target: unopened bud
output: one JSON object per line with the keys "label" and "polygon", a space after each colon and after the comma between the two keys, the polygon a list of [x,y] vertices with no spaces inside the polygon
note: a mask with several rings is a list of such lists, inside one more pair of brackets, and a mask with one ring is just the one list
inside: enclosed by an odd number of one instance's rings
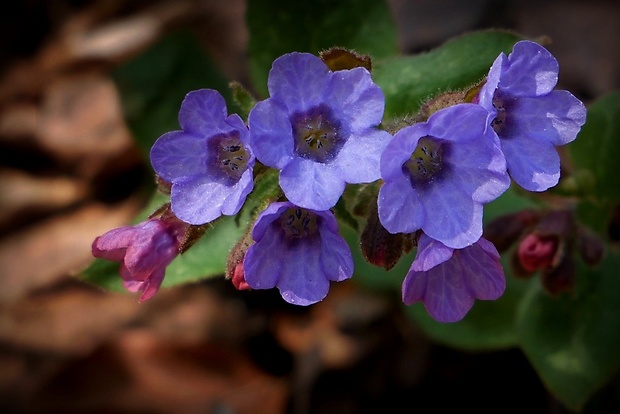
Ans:
{"label": "unopened bud", "polygon": [[382,225],[378,217],[376,201],[369,207],[369,212],[365,227],[361,235],[361,250],[364,257],[369,263],[383,268],[387,270],[391,269],[398,261],[404,252],[412,250],[413,244],[413,236],[410,234],[397,233],[399,234],[391,234]]}
{"label": "unopened bud", "polygon": [[577,230],[577,234],[576,247],[581,257],[586,264],[593,266],[597,264],[601,261],[604,254],[604,245],[600,238],[598,237],[588,229],[580,225]]}
{"label": "unopened bud", "polygon": [[239,290],[247,290],[251,288],[247,282],[245,281],[243,264],[246,253],[252,242],[252,240],[249,230],[232,248],[229,254],[226,267],[225,278],[231,280],[233,285]]}
{"label": "unopened bud", "polygon": [[515,242],[519,239],[526,229],[532,227],[540,218],[540,212],[533,210],[524,210],[513,213],[510,213],[499,216],[494,219],[487,224],[484,229],[484,237],[488,240],[492,242],[500,253],[505,251]]}
{"label": "unopened bud", "polygon": [[429,100],[421,107],[416,117],[416,121],[423,122],[427,120],[431,115],[440,110],[448,107],[463,103],[465,102],[465,92],[461,91],[456,91],[454,92],[447,92]]}
{"label": "unopened bud", "polygon": [[542,236],[535,233],[531,233],[524,238],[520,243],[517,250],[517,255],[522,267],[527,271],[532,272],[550,266],[555,258],[559,242],[557,236]]}
{"label": "unopened bud", "polygon": [[549,268],[542,273],[541,282],[544,289],[550,294],[556,296],[563,292],[571,292],[574,288],[576,278],[576,274],[574,260],[572,254],[565,254],[557,266]]}
{"label": "unopened bud", "polygon": [[244,272],[243,261],[240,262],[238,262],[234,268],[231,280],[236,289],[241,290],[247,290],[252,289],[246,281],[244,276]]}
{"label": "unopened bud", "polygon": [[370,72],[372,69],[372,62],[370,56],[366,55],[361,55],[353,51],[347,49],[334,47],[320,53],[320,57],[330,70],[334,71],[352,69],[358,67],[364,67]]}

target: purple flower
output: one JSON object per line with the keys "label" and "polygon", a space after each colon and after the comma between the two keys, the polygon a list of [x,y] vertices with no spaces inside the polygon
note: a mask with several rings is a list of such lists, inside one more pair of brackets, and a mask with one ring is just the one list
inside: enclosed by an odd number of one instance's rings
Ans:
{"label": "purple flower", "polygon": [[389,133],[375,128],[382,120],[384,108],[384,96],[380,88],[374,84],[368,71],[360,67],[349,70],[331,71],[319,57],[305,53],[291,53],[276,59],[270,72],[268,82],[270,98],[260,102],[253,108],[249,115],[250,141],[257,158],[261,163],[280,170],[280,185],[289,201],[301,207],[316,210],[326,210],[334,206],[343,192],[346,183],[367,183],[379,179],[379,156],[390,137]]}
{"label": "purple flower", "polygon": [[351,277],[353,272],[353,261],[349,247],[343,238],[339,235],[337,221],[331,211],[315,211],[301,208],[289,202],[273,203],[260,214],[253,227],[252,236],[256,243],[247,250],[243,265],[246,281],[252,289],[269,289],[277,286],[284,300],[295,305],[309,305],[324,299],[328,292],[330,281],[342,281]]}
{"label": "purple flower", "polygon": [[493,244],[482,237],[474,244],[463,249],[452,249],[422,233],[419,241],[417,255],[403,283],[402,290],[402,299],[405,304],[410,305],[417,302],[423,302],[428,313],[436,320],[440,322],[456,322],[462,319],[472,307],[475,299],[484,300],[494,300],[499,298],[505,290],[505,280],[503,270],[499,260],[499,254]]}
{"label": "purple flower", "polygon": [[586,118],[586,107],[568,91],[553,90],[557,84],[559,67],[557,61],[545,48],[531,41],[521,41],[516,43],[510,55],[500,54],[491,67],[487,80],[479,95],[479,103],[489,111],[489,122],[500,139],[501,147],[506,157],[509,174],[523,188],[532,191],[543,191],[557,184],[560,176],[560,159],[555,147],[569,143],[575,139]]}
{"label": "purple flower", "polygon": [[235,114],[228,116],[224,98],[215,90],[202,89],[188,93],[182,103],[179,114],[179,122],[182,129],[164,134],[153,145],[150,155],[153,168],[161,178],[171,183],[171,205],[175,216],[188,223],[198,225],[212,221],[222,215],[235,215],[240,209],[253,187],[253,173],[254,157],[248,145],[249,132],[240,117]]}
{"label": "purple flower", "polygon": [[497,143],[497,139],[491,129],[486,127],[487,111],[475,104],[459,104],[441,110],[431,115],[428,121],[403,128],[392,139],[381,156],[381,175],[384,181],[379,193],[378,202],[379,220],[390,233],[412,233],[420,229],[433,238],[452,248],[463,248],[477,241],[482,235],[483,204],[494,200],[510,186],[510,179],[506,171],[505,159]]}
{"label": "purple flower", "polygon": [[95,239],[92,246],[92,253],[94,257],[121,262],[120,273],[125,288],[131,292],[141,292],[140,301],[146,301],[156,294],[163,280],[166,268],[179,253],[179,248],[189,225],[173,218],[165,219],[154,218],[133,226],[125,226],[114,229]]}

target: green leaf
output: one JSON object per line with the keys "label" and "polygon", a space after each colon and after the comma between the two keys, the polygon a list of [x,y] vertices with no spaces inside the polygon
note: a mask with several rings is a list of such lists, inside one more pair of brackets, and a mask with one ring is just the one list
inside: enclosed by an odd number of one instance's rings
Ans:
{"label": "green leaf", "polygon": [[440,93],[465,88],[481,80],[488,72],[493,62],[501,52],[509,53],[513,45],[522,38],[514,33],[503,31],[481,31],[467,34],[453,39],[438,48],[427,53],[410,56],[378,60],[373,71],[373,78],[382,89],[386,97],[385,118],[391,118],[415,114],[425,100]]}
{"label": "green leaf", "polygon": [[273,61],[281,55],[294,51],[318,54],[322,50],[337,46],[352,49],[361,54],[370,54],[374,59],[397,54],[396,29],[386,2],[374,0],[344,0],[340,1],[320,0],[296,1],[264,0],[250,0],[248,4],[247,19],[250,35],[249,42],[250,70],[255,89],[266,97],[267,91],[267,77]]}
{"label": "green leaf", "polygon": [[588,107],[587,118],[586,122],[575,141],[567,145],[576,170],[584,169],[593,174],[595,181],[593,191],[597,199],[620,201],[620,187],[617,180],[620,175],[620,164],[617,159],[620,152],[620,92],[615,92],[602,97]]}
{"label": "green leaf", "polygon": [[517,326],[522,349],[549,390],[571,410],[580,410],[593,394],[607,382],[620,367],[620,301],[617,296],[620,291],[620,279],[617,272],[620,267],[620,254],[610,254],[597,268],[591,268],[579,263],[577,271],[577,283],[575,296],[564,294],[557,298],[551,297],[542,290],[539,284],[532,284],[518,311]]}
{"label": "green leaf", "polygon": [[617,180],[620,175],[620,164],[617,159],[620,149],[620,93],[616,92],[607,95],[596,101],[588,107],[587,120],[576,140],[567,146],[576,171],[566,180],[578,189],[574,190],[579,196],[577,211],[579,220],[606,238],[613,207],[620,202],[620,187]]}
{"label": "green leaf", "polygon": [[[113,76],[119,89],[126,120],[144,156],[148,160],[150,149],[155,140],[165,132],[179,129],[178,114],[182,100],[188,92],[203,88],[217,89],[228,102],[232,102],[228,82],[206,54],[204,49],[195,37],[186,32],[179,32],[167,36],[140,55],[114,71]],[[229,105],[229,111],[233,113],[234,109]]]}
{"label": "green leaf", "polygon": [[168,266],[162,286],[166,287],[183,284],[214,277],[223,276],[229,251],[232,247],[245,233],[246,226],[241,226],[235,223],[235,216],[223,216],[214,222],[205,235],[201,238],[188,250],[183,254],[179,256]]}

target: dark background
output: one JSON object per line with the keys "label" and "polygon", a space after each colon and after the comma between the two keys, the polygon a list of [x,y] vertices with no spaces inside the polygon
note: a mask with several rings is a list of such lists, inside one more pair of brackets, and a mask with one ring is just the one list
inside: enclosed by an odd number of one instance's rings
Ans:
{"label": "dark background", "polygon": [[[569,413],[550,396],[519,349],[476,353],[447,348],[428,339],[403,313],[397,294],[370,292],[352,282],[334,284],[326,300],[308,309],[285,305],[276,292],[238,292],[224,279],[213,280],[190,286],[161,290],[153,300],[140,305],[135,296],[103,292],[72,277],[92,260],[89,247],[96,236],[131,220],[144,202],[137,188],[151,172],[136,148],[125,122],[111,71],[178,27],[193,29],[211,57],[229,78],[247,82],[247,30],[244,25],[245,2],[241,0],[121,1],[31,0],[4,4],[0,23],[0,413],[362,413],[405,411],[418,412],[471,411],[485,413]],[[462,32],[483,28],[510,28],[530,37],[548,36],[548,48],[560,61],[560,88],[567,89],[587,103],[620,86],[620,3],[613,1],[504,1],[390,0],[399,33],[399,44],[403,53],[423,52]],[[584,410],[588,413],[620,412],[619,381],[615,380],[597,393]]]}

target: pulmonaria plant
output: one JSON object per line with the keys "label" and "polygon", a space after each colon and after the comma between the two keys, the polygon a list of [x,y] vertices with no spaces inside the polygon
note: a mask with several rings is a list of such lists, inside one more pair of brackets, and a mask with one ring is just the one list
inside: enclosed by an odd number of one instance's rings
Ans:
{"label": "pulmonaria plant", "polygon": [[405,304],[410,305],[416,302],[423,302],[426,309],[433,318],[440,322],[456,322],[462,319],[472,307],[475,299],[486,300],[496,300],[502,295],[505,289],[505,279],[503,269],[499,260],[500,256],[493,244],[482,237],[475,243],[462,249],[452,249],[422,233],[419,239],[416,257],[404,280],[402,288],[402,299]]}
{"label": "pulmonaria plant", "polygon": [[268,79],[269,98],[256,104],[249,115],[250,143],[259,161],[268,166],[280,170],[280,185],[288,200],[301,207],[316,210],[327,210],[336,204],[343,192],[347,183],[355,184],[372,182],[379,178],[379,156],[390,138],[388,132],[375,128],[381,123],[384,111],[384,94],[372,80],[369,71],[361,67],[344,70],[332,71],[319,57],[306,53],[290,53],[275,60]]}
{"label": "pulmonaria plant", "polygon": [[169,132],[160,137],[152,147],[150,155],[153,168],[160,178],[172,184],[171,189],[171,202],[172,210],[177,217],[190,224],[199,225],[211,222],[222,215],[234,215],[238,213],[253,187],[253,174],[254,156],[248,144],[249,132],[242,119],[236,114],[228,116],[225,100],[216,90],[203,89],[188,93],[181,105],[179,120],[182,130]]}
{"label": "pulmonaria plant", "polygon": [[421,229],[429,236],[452,248],[463,248],[476,242],[482,235],[483,205],[495,199],[509,187],[510,182],[504,157],[491,130],[485,126],[488,111],[476,104],[460,104],[437,111],[425,122],[406,127],[397,132],[381,156],[381,176],[383,183],[378,196],[378,209],[380,222],[390,233],[412,233]]}
{"label": "pulmonaria plant", "polygon": [[120,262],[120,274],[123,286],[130,292],[141,292],[140,301],[145,301],[151,298],[157,293],[164,278],[166,268],[179,253],[187,232],[189,225],[170,215],[150,219],[133,226],[123,226],[112,230],[96,238],[92,245],[92,253],[94,257]]}
{"label": "pulmonaria plant", "polygon": [[245,282],[253,289],[269,289],[275,287],[279,289],[284,300],[295,305],[309,305],[324,299],[328,292],[330,281],[339,282],[350,278],[353,274],[353,260],[349,246],[338,232],[338,224],[332,211],[318,211],[302,208],[289,202],[276,202],[268,206],[258,217],[252,230],[252,236],[255,242],[247,251],[243,264]]}
{"label": "pulmonaria plant", "polygon": [[543,191],[558,184],[560,174],[560,159],[555,147],[567,144],[575,139],[586,118],[586,109],[584,104],[567,91],[554,89],[558,80],[559,66],[557,61],[550,52],[538,44],[530,41],[521,41],[516,43],[510,55],[500,54],[493,64],[479,95],[479,103],[489,111],[489,123],[499,137],[502,150],[505,155],[509,172],[514,181],[528,191]]}
{"label": "pulmonaria plant", "polygon": [[[500,196],[511,186],[511,178],[527,190],[544,191],[559,182],[559,156],[555,147],[573,141],[585,121],[585,106],[567,91],[555,91],[559,64],[549,52],[534,42],[517,42],[510,56],[499,54],[482,85],[466,92],[452,91],[434,98],[415,116],[395,125],[393,134],[382,129],[386,96],[372,78],[370,59],[340,50],[319,56],[296,52],[283,55],[274,61],[268,77],[268,98],[257,102],[250,96],[247,125],[238,114],[228,115],[225,99],[216,91],[204,88],[187,94],[178,113],[181,129],[163,134],[151,148],[150,161],[159,179],[170,185],[171,213],[134,226],[116,229],[94,240],[93,255],[122,263],[120,272],[126,289],[142,292],[142,301],[153,296],[162,282],[166,266],[181,252],[188,226],[203,229],[222,215],[236,216],[245,204],[243,219],[235,222],[248,226],[229,254],[226,275],[239,290],[278,288],[284,301],[298,305],[311,305],[326,298],[331,282],[345,281],[355,274],[352,250],[339,232],[339,221],[354,221],[357,207],[365,203],[366,230],[362,234],[362,250],[367,261],[389,268],[417,241],[417,254],[402,284],[402,301],[408,305],[421,301],[430,315],[439,322],[459,322],[469,311],[476,300],[498,300],[507,284],[495,245],[483,236],[483,207]],[[348,184],[356,184],[359,191],[344,194]],[[356,207],[349,213],[351,197],[355,197]],[[511,234],[518,235],[521,229],[512,229]]]}

